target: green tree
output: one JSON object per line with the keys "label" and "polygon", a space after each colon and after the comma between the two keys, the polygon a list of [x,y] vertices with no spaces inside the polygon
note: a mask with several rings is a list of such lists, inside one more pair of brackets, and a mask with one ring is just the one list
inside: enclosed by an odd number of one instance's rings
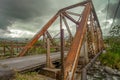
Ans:
{"label": "green tree", "polygon": [[110,49],[111,51],[116,53],[120,53],[120,25],[117,25],[115,26],[111,29],[109,33],[110,33],[109,42]]}
{"label": "green tree", "polygon": [[112,37],[120,37],[120,25],[117,25],[115,26],[111,29],[109,33],[110,33]]}

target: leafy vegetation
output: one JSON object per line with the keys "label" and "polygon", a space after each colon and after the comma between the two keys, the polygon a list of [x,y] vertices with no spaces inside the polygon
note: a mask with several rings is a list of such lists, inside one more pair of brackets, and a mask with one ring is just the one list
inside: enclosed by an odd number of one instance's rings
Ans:
{"label": "leafy vegetation", "polygon": [[109,50],[106,54],[102,54],[100,57],[100,59],[103,65],[106,65],[113,68],[118,69],[120,70],[120,54],[118,53],[114,53],[110,51]]}
{"label": "leafy vegetation", "polygon": [[107,47],[106,51],[107,53],[106,54],[102,54],[100,57],[100,59],[103,65],[111,66],[109,67],[115,68],[120,70],[120,25],[117,25],[115,26],[111,29],[110,34],[112,36],[110,36],[105,39],[105,43]]}

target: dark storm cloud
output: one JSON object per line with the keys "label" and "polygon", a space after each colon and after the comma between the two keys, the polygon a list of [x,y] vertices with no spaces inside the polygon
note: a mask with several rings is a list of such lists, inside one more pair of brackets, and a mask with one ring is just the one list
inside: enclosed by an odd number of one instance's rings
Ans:
{"label": "dark storm cloud", "polygon": [[22,20],[27,21],[33,18],[34,17],[45,15],[49,15],[45,13],[47,12],[45,11],[49,11],[50,14],[50,11],[48,10],[49,4],[48,6],[49,2],[50,1],[44,0],[0,0],[0,29],[2,29],[6,30],[8,26],[10,26],[14,21],[18,20]]}
{"label": "dark storm cloud", "polygon": [[[114,3],[110,3],[109,5],[109,9],[108,6],[108,4],[103,11],[105,14],[108,9],[108,17],[106,18],[111,19],[112,17],[112,20],[115,14],[116,8],[117,8],[119,3],[118,4],[119,0],[115,0],[115,2]],[[115,17],[116,22],[119,23],[120,21],[120,5],[119,8]]]}
{"label": "dark storm cloud", "polygon": [[6,27],[12,24],[12,20],[11,22],[9,18],[5,16],[0,14],[0,29],[6,30],[8,28]]}

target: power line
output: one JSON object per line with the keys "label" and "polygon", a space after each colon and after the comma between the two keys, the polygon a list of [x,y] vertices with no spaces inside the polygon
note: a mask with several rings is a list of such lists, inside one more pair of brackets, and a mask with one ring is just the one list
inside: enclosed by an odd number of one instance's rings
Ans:
{"label": "power line", "polygon": [[112,29],[113,24],[114,24],[117,13],[120,6],[120,0],[119,1],[119,2],[115,11],[112,24],[111,25],[110,29]]}

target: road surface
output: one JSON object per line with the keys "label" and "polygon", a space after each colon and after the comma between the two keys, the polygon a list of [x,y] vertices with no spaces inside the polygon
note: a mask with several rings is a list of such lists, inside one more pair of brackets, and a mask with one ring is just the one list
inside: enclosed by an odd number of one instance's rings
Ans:
{"label": "road surface", "polygon": [[[37,55],[27,56],[21,57],[13,58],[2,60],[0,60],[0,65],[6,66],[5,65],[14,70],[18,72],[19,72],[31,69],[37,67],[42,66],[40,65],[46,64],[46,54],[41,54],[43,55]],[[54,52],[56,53],[51,53],[51,57],[50,55],[52,61],[54,61],[60,59],[60,52]],[[65,53],[67,53],[66,51]]]}

